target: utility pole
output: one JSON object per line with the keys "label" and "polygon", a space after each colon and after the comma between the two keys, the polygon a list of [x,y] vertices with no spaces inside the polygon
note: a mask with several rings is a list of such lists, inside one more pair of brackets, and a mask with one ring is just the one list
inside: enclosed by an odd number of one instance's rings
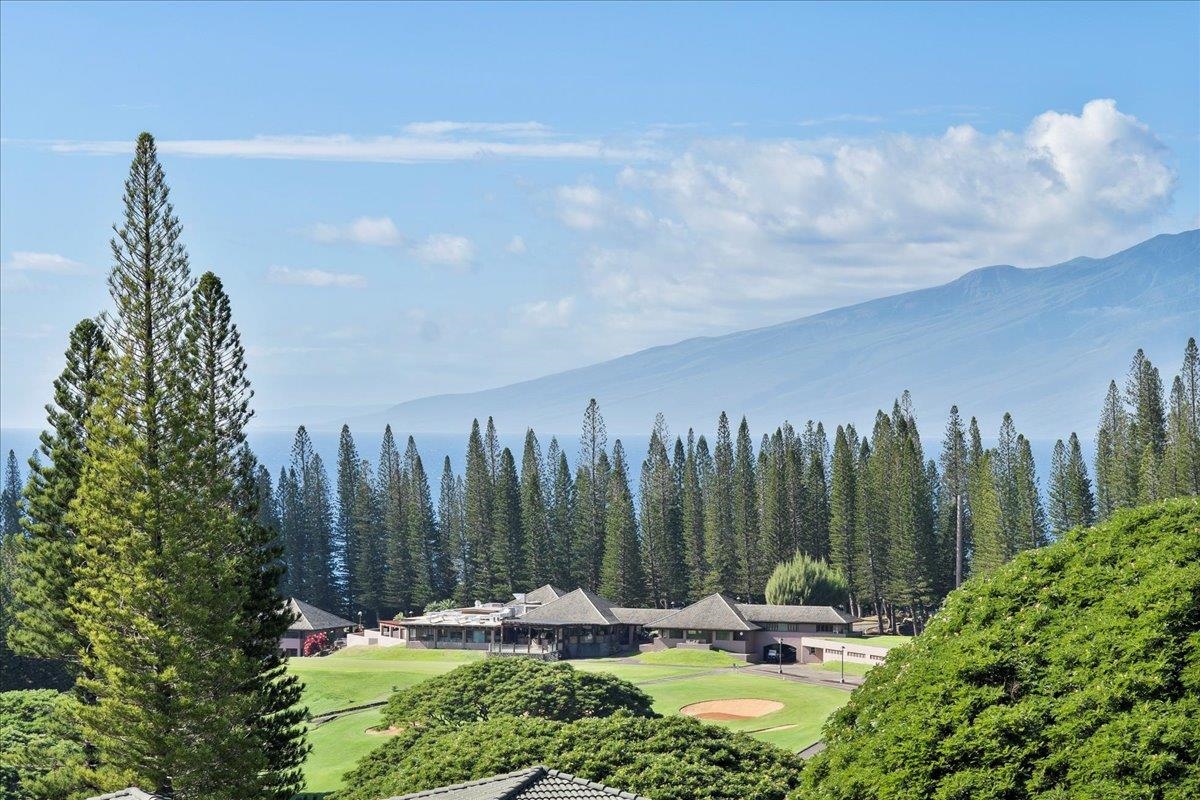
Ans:
{"label": "utility pole", "polygon": [[962,496],[959,492],[956,496],[956,538],[955,561],[955,588],[960,587],[962,580]]}

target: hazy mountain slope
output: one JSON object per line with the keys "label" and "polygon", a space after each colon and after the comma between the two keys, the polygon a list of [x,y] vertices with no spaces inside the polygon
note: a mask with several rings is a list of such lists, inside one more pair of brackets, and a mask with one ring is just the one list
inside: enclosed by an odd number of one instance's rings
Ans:
{"label": "hazy mountain slope", "polygon": [[992,428],[1004,410],[1012,410],[1022,431],[1033,437],[1064,436],[1073,429],[1090,438],[1108,378],[1122,376],[1136,347],[1143,347],[1168,380],[1178,369],[1186,337],[1200,333],[1200,230],[1155,238],[1104,259],[1079,258],[1053,267],[1026,270],[1004,265],[982,268],[942,286],[875,300],[774,326],[653,348],[595,365],[491,390],[413,400],[356,421],[380,426],[385,420],[405,431],[464,431],[472,417],[494,415],[502,427],[534,426],[542,431],[575,431],[588,398],[597,397],[612,433],[643,432],[661,409],[675,427],[713,428],[719,411],[748,415],[756,432],[787,419],[868,424],[876,408],[911,387],[919,415],[935,425],[953,402]]}

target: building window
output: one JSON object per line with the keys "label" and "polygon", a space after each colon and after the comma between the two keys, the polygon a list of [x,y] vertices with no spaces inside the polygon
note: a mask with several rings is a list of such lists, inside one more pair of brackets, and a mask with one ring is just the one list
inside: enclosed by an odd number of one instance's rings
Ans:
{"label": "building window", "polygon": [[719,630],[715,632],[715,636],[716,640],[721,641],[728,641],[730,638],[730,631],[721,631]]}
{"label": "building window", "polygon": [[745,641],[746,637],[746,631],[733,631],[733,641]]}
{"label": "building window", "polygon": [[829,624],[817,624],[816,627],[817,632],[833,632],[833,625]]}
{"label": "building window", "polygon": [[885,657],[883,656],[873,654],[869,656],[870,660],[875,661],[881,662],[885,660]]}
{"label": "building window", "polygon": [[848,651],[846,654],[847,656],[859,658],[864,658],[865,654],[860,652]]}

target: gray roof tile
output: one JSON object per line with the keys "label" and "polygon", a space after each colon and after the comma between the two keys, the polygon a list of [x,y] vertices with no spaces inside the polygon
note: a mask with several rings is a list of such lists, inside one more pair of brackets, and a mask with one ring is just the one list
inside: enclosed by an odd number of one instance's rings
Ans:
{"label": "gray roof tile", "polygon": [[326,630],[347,627],[354,627],[354,623],[329,612],[320,609],[296,598],[289,598],[288,603],[289,607],[296,619],[289,627],[290,630]]}
{"label": "gray roof tile", "polygon": [[159,795],[148,793],[136,787],[130,787],[114,792],[90,798],[87,800],[162,800]]}
{"label": "gray roof tile", "polygon": [[721,594],[717,593],[704,598],[680,610],[666,614],[653,622],[653,627],[659,629],[667,628],[691,630],[716,630],[751,631],[761,629],[745,618],[733,600]]}
{"label": "gray roof tile", "polygon": [[814,623],[847,624],[855,621],[853,617],[840,610],[830,606],[802,606],[755,604],[742,604],[737,605],[743,616],[749,621],[760,624],[772,622],[797,623]]}
{"label": "gray roof tile", "polygon": [[562,772],[540,766],[530,768],[471,782],[427,790],[391,799],[396,800],[512,800],[610,800],[617,797],[626,800],[647,800],[634,794],[621,791]]}
{"label": "gray roof tile", "polygon": [[620,620],[613,613],[611,604],[603,598],[583,588],[579,588],[544,605],[531,609],[517,619],[521,622],[549,625],[611,625],[620,624]]}

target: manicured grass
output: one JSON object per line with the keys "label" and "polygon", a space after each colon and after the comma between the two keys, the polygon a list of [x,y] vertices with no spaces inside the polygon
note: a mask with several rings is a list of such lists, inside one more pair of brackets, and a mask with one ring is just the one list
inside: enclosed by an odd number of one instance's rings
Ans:
{"label": "manicured grass", "polygon": [[[872,664],[846,661],[845,666],[845,675],[865,676],[876,664]],[[824,672],[828,672],[836,674],[840,674],[842,667],[839,659],[834,659],[820,664],[819,669]]]}
{"label": "manicured grass", "polygon": [[387,737],[382,735],[365,733],[367,729],[381,724],[382,709],[376,708],[348,715],[309,730],[308,737],[312,750],[303,769],[307,785],[306,792],[329,792],[342,787],[342,775],[353,767],[362,757],[383,743]]}
{"label": "manicured grass", "polygon": [[319,714],[363,703],[386,699],[395,688],[403,688],[430,677],[450,670],[462,663],[482,658],[482,654],[471,651],[441,651],[407,650],[401,647],[385,648],[362,648],[347,649],[327,657],[293,658],[289,660],[289,670],[305,682],[303,699],[311,714]]}
{"label": "manicured grass", "polygon": [[[677,713],[684,706],[707,700],[747,698],[769,699],[784,703],[784,709],[754,719],[710,721],[796,751],[817,741],[825,718],[849,699],[849,693],[840,689],[795,682],[711,663],[710,651],[673,651],[690,661],[694,654],[701,656],[701,664],[680,664],[678,659],[666,659],[669,663],[636,663],[616,658],[569,661],[577,669],[609,673],[640,686],[653,698],[655,710],[663,714]],[[434,651],[395,648],[353,648],[325,658],[291,658],[289,668],[306,682],[304,698],[312,713],[317,714],[375,700],[385,700],[394,687],[405,687],[483,656],[478,652],[446,650]],[[380,708],[348,715],[310,730],[309,739],[313,747],[305,768],[309,792],[333,791],[341,786],[341,776],[356,765],[358,759],[384,742],[384,736],[364,732],[380,723]],[[794,726],[781,730],[765,730],[782,726]]]}
{"label": "manicured grass", "polygon": [[[707,700],[730,699],[766,699],[784,703],[784,709],[759,717],[741,720],[714,720],[708,722],[751,734],[756,737],[792,750],[799,750],[819,740],[822,725],[828,715],[848,701],[850,694],[842,689],[813,685],[770,676],[731,671],[663,682],[641,687],[654,698],[654,709],[663,715],[677,713],[685,706]],[[766,731],[783,726],[795,726],[780,730]]]}
{"label": "manicured grass", "polygon": [[861,640],[865,644],[883,647],[897,647],[909,643],[914,638],[910,636],[890,635],[881,635],[877,636],[871,636]]}
{"label": "manicured grass", "polygon": [[724,652],[716,650],[699,650],[673,649],[647,652],[638,656],[637,660],[644,664],[657,665],[690,666],[715,668],[744,666],[745,662],[734,657]]}

